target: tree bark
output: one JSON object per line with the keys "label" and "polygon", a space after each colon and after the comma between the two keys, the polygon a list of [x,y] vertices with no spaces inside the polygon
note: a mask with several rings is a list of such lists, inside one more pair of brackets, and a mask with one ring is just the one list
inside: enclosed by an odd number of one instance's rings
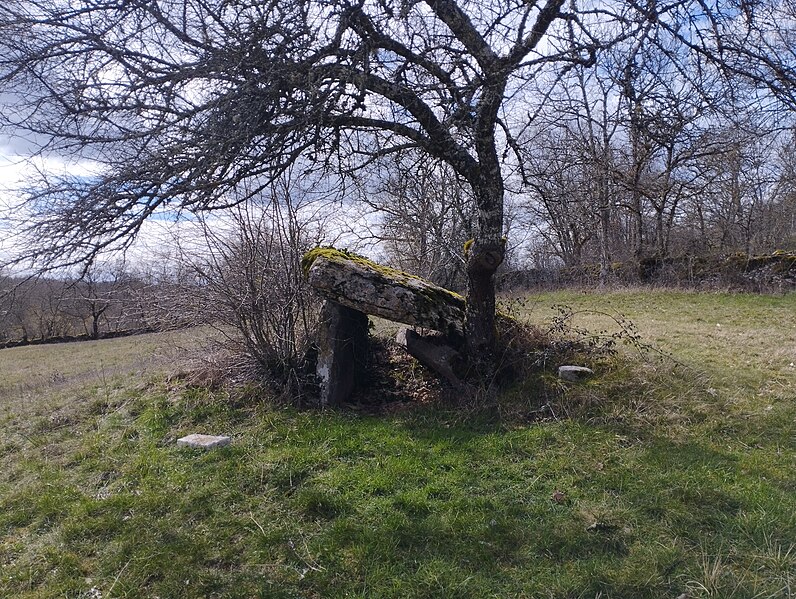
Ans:
{"label": "tree bark", "polygon": [[473,362],[491,362],[496,343],[495,316],[496,305],[494,276],[505,255],[505,240],[502,236],[503,220],[503,187],[502,178],[499,174],[490,181],[485,182],[478,191],[477,198],[479,206],[479,233],[469,248],[467,259],[468,291],[465,312],[465,334],[468,353]]}

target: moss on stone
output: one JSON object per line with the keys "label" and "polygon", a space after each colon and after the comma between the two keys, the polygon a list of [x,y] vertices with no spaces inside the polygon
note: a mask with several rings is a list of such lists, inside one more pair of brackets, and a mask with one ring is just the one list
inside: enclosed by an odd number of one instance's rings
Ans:
{"label": "moss on stone", "polygon": [[320,257],[333,262],[350,262],[378,273],[387,279],[392,280],[399,284],[408,285],[412,280],[424,284],[423,290],[417,290],[420,294],[425,296],[431,301],[453,302],[464,304],[465,298],[459,294],[438,286],[418,276],[379,264],[359,254],[346,250],[342,250],[329,246],[313,248],[302,257],[301,266],[305,276],[309,275],[309,271],[316,260]]}
{"label": "moss on stone", "polygon": [[345,249],[338,249],[331,246],[320,246],[310,250],[303,255],[301,262],[301,267],[305,276],[307,276],[311,267],[318,257],[323,257],[332,260],[337,260],[344,259],[356,261],[372,262],[365,257]]}

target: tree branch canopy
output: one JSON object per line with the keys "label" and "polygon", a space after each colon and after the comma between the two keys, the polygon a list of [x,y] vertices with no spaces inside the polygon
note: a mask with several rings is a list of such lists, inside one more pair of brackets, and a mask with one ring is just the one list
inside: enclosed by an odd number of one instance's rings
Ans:
{"label": "tree branch canopy", "polygon": [[[25,202],[13,208],[24,214],[25,256],[43,264],[72,264],[129,242],[147,220],[165,211],[202,212],[249,200],[291,167],[326,169],[349,177],[396,151],[416,150],[448,165],[457,178],[469,187],[477,227],[468,254],[467,337],[472,348],[489,347],[494,338],[494,273],[504,257],[504,191],[509,172],[521,172],[525,191],[545,189],[543,171],[531,176],[522,161],[539,153],[534,140],[524,136],[536,115],[566,95],[571,74],[591,70],[607,80],[620,63],[624,79],[632,80],[639,57],[664,56],[671,89],[695,89],[707,104],[732,94],[738,81],[753,89],[761,106],[796,109],[796,9],[793,2],[718,0],[627,1],[623,0],[372,0],[4,0],[0,5],[0,131],[46,163],[66,159],[86,165],[85,174],[49,172],[28,188]],[[636,147],[641,134],[662,139],[677,126],[677,115],[664,111],[658,118],[641,123],[628,143]],[[644,100],[629,98],[642,116]],[[704,81],[717,81],[715,90],[698,87]]]}
{"label": "tree branch canopy", "polygon": [[501,176],[500,150],[513,142],[514,118],[497,127],[499,111],[533,102],[541,81],[568,64],[599,64],[599,56],[645,30],[645,44],[677,40],[685,60],[704,68],[710,64],[748,79],[794,105],[796,72],[790,4],[771,1],[744,4],[677,1],[666,4],[609,2],[428,0],[392,6],[390,2],[206,0],[151,1],[83,0],[10,0],[0,5],[0,83],[3,129],[45,156],[71,155],[93,163],[96,174],[69,187],[66,180],[32,189],[32,235],[51,247],[39,255],[81,254],[92,235],[120,241],[164,205],[191,211],[228,205],[232,190],[247,180],[269,180],[300,159],[337,167],[348,158],[341,133],[396,136],[445,162],[474,187],[494,185]]}

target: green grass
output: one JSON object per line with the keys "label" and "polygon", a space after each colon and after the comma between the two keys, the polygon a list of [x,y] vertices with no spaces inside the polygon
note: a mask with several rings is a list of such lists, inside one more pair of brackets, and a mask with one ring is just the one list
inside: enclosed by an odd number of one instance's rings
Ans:
{"label": "green grass", "polygon": [[[533,297],[523,309],[525,318],[548,323],[556,303],[594,312],[577,314],[578,324],[596,331],[618,328],[611,315],[624,314],[635,323],[644,341],[673,356],[639,355],[631,345],[621,357],[593,360],[597,377],[586,385],[558,385],[550,362],[547,387],[529,380],[504,392],[496,408],[464,413],[441,406],[426,406],[376,416],[347,411],[297,411],[193,387],[166,377],[178,362],[170,342],[159,335],[62,346],[2,350],[0,362],[0,597],[411,597],[674,598],[687,591],[690,597],[779,598],[796,596],[796,371],[796,297],[629,292],[598,295],[559,293]],[[233,445],[209,452],[176,448],[175,439],[190,432],[230,434]],[[556,413],[536,422],[528,417],[546,397]]]}

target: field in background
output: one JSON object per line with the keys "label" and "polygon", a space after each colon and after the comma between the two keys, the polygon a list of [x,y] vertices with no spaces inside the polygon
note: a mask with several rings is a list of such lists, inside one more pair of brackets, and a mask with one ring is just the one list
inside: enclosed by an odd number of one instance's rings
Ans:
{"label": "field in background", "polygon": [[686,367],[687,374],[707,381],[714,390],[722,389],[722,400],[732,402],[748,400],[751,406],[759,405],[758,398],[796,399],[794,384],[796,374],[796,294],[781,296],[766,296],[746,294],[675,292],[623,291],[600,294],[570,292],[546,293],[524,298],[519,312],[532,322],[543,323],[558,315],[557,305],[564,305],[573,310],[574,324],[595,333],[604,330],[611,332],[621,329],[617,320],[625,319],[636,328],[642,343],[667,353],[678,363]]}
{"label": "field in background", "polygon": [[[199,332],[0,350],[0,597],[533,597],[568,598],[755,597],[788,598],[796,594],[796,297],[648,292],[589,294],[566,292],[531,296],[506,308],[546,327],[564,303],[576,313],[567,325],[607,337],[625,326],[621,357],[595,360],[596,379],[585,385],[562,385],[555,380],[552,362],[545,387],[532,380],[506,390],[493,408],[463,411],[430,405],[371,416],[351,411],[302,411],[275,407],[250,396],[192,386],[173,376]],[[175,439],[190,432],[230,434],[233,445],[208,453],[176,448]],[[552,410],[537,414],[542,392]]]}

